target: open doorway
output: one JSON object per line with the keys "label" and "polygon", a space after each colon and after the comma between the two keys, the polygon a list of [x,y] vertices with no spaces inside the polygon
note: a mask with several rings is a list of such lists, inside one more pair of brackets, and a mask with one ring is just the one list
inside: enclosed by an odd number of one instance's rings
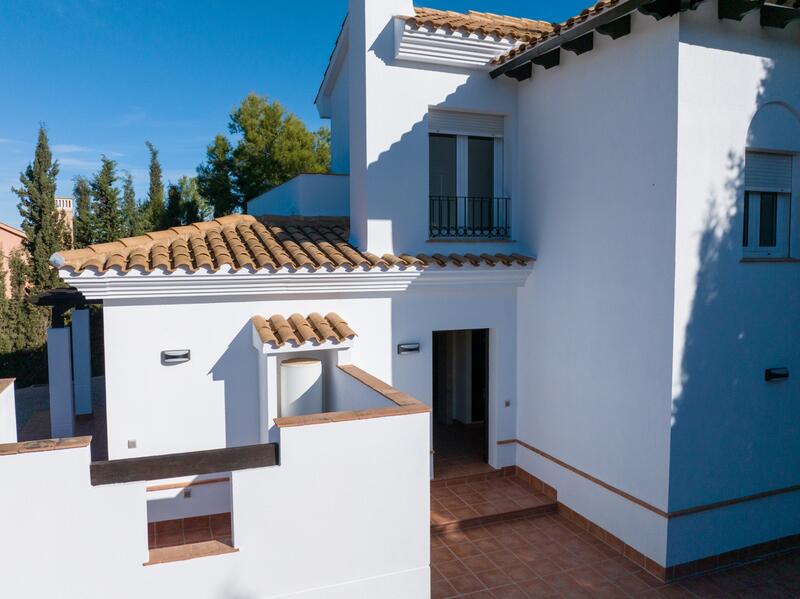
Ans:
{"label": "open doorway", "polygon": [[441,479],[484,473],[492,470],[488,463],[489,329],[473,330],[439,331],[433,333],[433,424],[434,478]]}

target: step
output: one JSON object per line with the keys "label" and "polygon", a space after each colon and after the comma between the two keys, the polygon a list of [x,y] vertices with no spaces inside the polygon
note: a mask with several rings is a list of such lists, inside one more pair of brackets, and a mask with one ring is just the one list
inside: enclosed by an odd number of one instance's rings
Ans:
{"label": "step", "polygon": [[433,482],[431,488],[431,532],[435,534],[518,518],[549,514],[557,511],[557,503],[555,499],[535,490],[528,481],[516,476],[500,475],[480,478],[468,477]]}

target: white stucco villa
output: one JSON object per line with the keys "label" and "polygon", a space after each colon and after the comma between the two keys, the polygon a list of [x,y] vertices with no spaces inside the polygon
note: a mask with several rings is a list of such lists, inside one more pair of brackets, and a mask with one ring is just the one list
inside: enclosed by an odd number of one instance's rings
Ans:
{"label": "white stucco villa", "polygon": [[[75,308],[71,326],[50,329],[52,441],[19,442],[13,416],[13,384],[0,388],[0,477],[9,492],[1,495],[3,596],[154,597],[430,598],[431,527],[460,529],[485,520],[557,508],[589,533],[663,581],[790,546],[800,542],[800,40],[800,4],[795,0],[605,0],[562,24],[477,13],[462,14],[414,7],[410,0],[352,0],[315,101],[321,116],[332,120],[332,175],[303,175],[249,203],[249,212],[53,256],[52,264],[80,302],[103,304],[106,403],[100,414],[89,396],[85,309]],[[517,500],[484,507],[445,501],[432,488],[503,476],[518,486]],[[94,439],[76,436],[92,412]]]}

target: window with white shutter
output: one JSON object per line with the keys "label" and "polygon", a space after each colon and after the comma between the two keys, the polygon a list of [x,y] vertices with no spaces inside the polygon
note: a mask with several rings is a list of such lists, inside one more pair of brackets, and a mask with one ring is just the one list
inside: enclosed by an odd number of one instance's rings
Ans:
{"label": "window with white shutter", "polygon": [[473,113],[436,109],[430,109],[429,114],[429,174],[430,204],[429,233],[431,238],[507,238],[510,234],[510,198],[506,197],[503,178],[504,142],[504,117],[500,115]]}
{"label": "window with white shutter", "polygon": [[789,257],[790,224],[793,168],[794,156],[787,154],[756,152],[747,152],[745,170],[745,188],[742,243],[745,256],[760,257]]}

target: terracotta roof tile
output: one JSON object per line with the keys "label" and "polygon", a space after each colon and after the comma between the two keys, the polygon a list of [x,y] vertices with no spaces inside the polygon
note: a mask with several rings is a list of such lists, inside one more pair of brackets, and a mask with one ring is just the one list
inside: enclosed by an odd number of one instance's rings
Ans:
{"label": "terracotta roof tile", "polygon": [[528,41],[535,40],[543,34],[550,33],[553,29],[553,25],[549,22],[474,11],[464,13],[419,7],[415,7],[415,15],[404,17],[407,23],[420,27],[429,26],[439,29],[464,30],[471,33],[477,33],[499,37],[506,37],[521,41]]}
{"label": "terracotta roof tile", "polygon": [[281,315],[274,315],[267,318],[259,315],[254,316],[251,320],[263,343],[268,344],[274,349],[278,349],[289,343],[293,348],[309,343],[317,345],[327,342],[337,344],[354,338],[356,334],[342,318],[337,313],[330,313],[324,317],[317,313],[313,313],[305,317],[299,314],[293,314],[288,319]]}
{"label": "terracotta roof tile", "polygon": [[625,0],[601,0],[572,17],[562,23],[554,24],[550,31],[544,33],[538,37],[529,41],[526,41],[515,48],[493,59],[492,62],[499,65],[532,48],[538,44],[546,40],[559,35],[590,18],[600,14],[615,6]]}
{"label": "terracotta roof tile", "polygon": [[[540,35],[533,37],[529,40],[522,40],[523,43],[509,51],[493,59],[493,63],[498,65],[504,63],[518,55],[527,51],[549,38],[555,37],[588,20],[623,2],[625,0],[601,0],[583,10],[578,14],[561,23],[553,24],[549,31],[543,31]],[[767,4],[779,5],[791,8],[800,8],[800,0],[768,0]]]}
{"label": "terracotta roof tile", "polygon": [[311,271],[324,270],[422,269],[433,266],[448,267],[527,264],[532,259],[521,256],[458,254],[411,255],[406,253],[377,255],[360,251],[347,242],[349,232],[346,218],[264,217],[264,223],[249,215],[231,215],[211,221],[149,233],[145,235],[63,252],[52,258],[59,266],[77,274],[87,269],[101,273],[113,270],[125,273],[135,269],[145,272],[161,269],[170,272],[181,269],[192,273],[202,268],[213,272],[222,268],[277,271],[283,269],[291,272],[302,269]]}

